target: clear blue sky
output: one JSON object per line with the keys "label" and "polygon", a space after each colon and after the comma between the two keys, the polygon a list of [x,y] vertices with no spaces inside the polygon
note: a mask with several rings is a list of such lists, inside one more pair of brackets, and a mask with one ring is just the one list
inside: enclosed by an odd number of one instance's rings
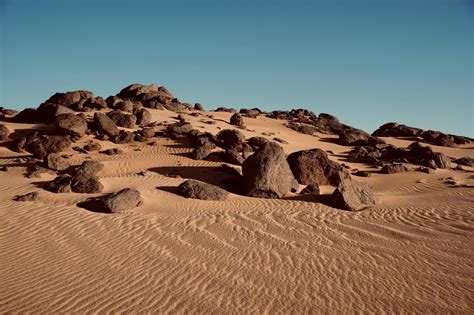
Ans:
{"label": "clear blue sky", "polygon": [[86,89],[103,96],[114,94],[130,83],[155,83],[164,85],[183,101],[200,102],[209,110],[218,106],[249,107],[257,106],[267,110],[305,107],[318,113],[326,112],[336,115],[344,122],[369,131],[388,121],[396,121],[423,128],[474,136],[473,73],[473,26],[474,6],[471,1],[380,0],[376,1],[197,1],[83,1],[0,0],[1,68],[0,106],[17,108],[35,107],[56,91]]}

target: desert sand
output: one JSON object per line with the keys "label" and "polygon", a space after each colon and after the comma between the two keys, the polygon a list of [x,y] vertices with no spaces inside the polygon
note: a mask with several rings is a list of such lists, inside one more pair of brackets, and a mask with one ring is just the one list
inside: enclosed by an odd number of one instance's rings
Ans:
{"label": "desert sand", "polygon": [[[372,186],[378,198],[377,204],[361,211],[343,211],[315,201],[312,197],[293,194],[280,199],[264,199],[232,194],[224,201],[208,201],[184,198],[173,190],[188,177],[211,183],[223,175],[215,170],[223,162],[192,159],[188,156],[192,149],[165,137],[155,137],[153,145],[138,142],[118,145],[109,141],[98,141],[103,149],[119,147],[125,152],[110,156],[96,152],[81,153],[68,149],[70,164],[77,165],[88,159],[98,160],[105,165],[98,175],[106,193],[133,187],[141,193],[144,202],[133,210],[117,214],[95,213],[76,205],[92,195],[73,193],[53,193],[40,188],[37,183],[53,180],[55,175],[44,174],[39,178],[25,178],[25,168],[17,159],[31,154],[15,152],[0,146],[0,166],[8,165],[8,172],[0,172],[0,313],[211,313],[215,314],[264,313],[445,313],[468,314],[474,312],[474,180],[469,166],[464,171],[438,169],[430,174],[414,171],[415,166],[409,164],[410,172],[389,175],[375,173],[370,177],[357,179]],[[300,150],[316,148],[332,151],[329,158],[360,170],[374,170],[370,166],[345,160],[349,147],[326,141],[334,136],[324,134],[304,135],[286,127],[285,121],[259,116],[255,118],[244,117],[247,129],[242,131],[246,137],[259,136],[286,140],[289,144],[281,144],[287,154]],[[228,123],[232,113],[204,111],[200,116],[183,115],[195,128],[215,134],[220,130],[236,128]],[[432,146],[434,150],[456,158],[467,156],[474,157],[473,143],[452,148]],[[177,112],[150,109],[153,122],[175,123]],[[34,191],[39,193],[38,199],[30,202],[15,202],[14,196]],[[33,124],[5,122],[10,131],[39,128]],[[407,147],[412,141],[385,137],[386,142],[401,147]],[[82,146],[94,137],[88,134],[73,145]],[[330,194],[334,188],[323,186],[322,193]]]}

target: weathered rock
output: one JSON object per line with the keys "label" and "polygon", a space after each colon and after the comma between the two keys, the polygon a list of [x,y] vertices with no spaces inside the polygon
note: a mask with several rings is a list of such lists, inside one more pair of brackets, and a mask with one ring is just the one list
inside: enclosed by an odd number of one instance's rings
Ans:
{"label": "weathered rock", "polygon": [[19,123],[33,123],[42,122],[39,120],[41,120],[37,110],[32,108],[27,108],[21,111],[13,117],[13,121]]}
{"label": "weathered rock", "polygon": [[94,115],[94,125],[96,129],[100,132],[105,134],[111,137],[115,137],[119,134],[119,130],[115,122],[106,115],[102,113],[98,112],[97,111]]}
{"label": "weathered rock", "polygon": [[135,115],[119,111],[120,110],[115,110],[108,113],[107,116],[118,126],[131,129],[135,128],[136,126],[137,117]]}
{"label": "weathered rock", "polygon": [[361,170],[358,171],[354,173],[353,174],[353,175],[361,177],[370,177],[371,175],[371,173],[367,171],[359,171]]}
{"label": "weathered rock", "polygon": [[200,111],[204,111],[204,110],[203,106],[199,103],[195,103],[194,108],[196,110]]}
{"label": "weathered rock", "polygon": [[81,165],[76,168],[76,173],[88,174],[92,174],[95,175],[102,170],[104,166],[101,162],[94,160],[86,160],[88,161],[84,161]]}
{"label": "weathered rock", "polygon": [[237,113],[233,114],[230,119],[230,124],[241,128],[245,128],[245,125],[243,117]]}
{"label": "weathered rock", "polygon": [[84,146],[84,150],[90,152],[94,151],[98,151],[101,150],[102,146],[97,142],[91,142]]}
{"label": "weathered rock", "polygon": [[45,163],[47,167],[53,170],[61,171],[67,169],[70,165],[68,161],[60,155],[57,153],[49,153],[45,160]]}
{"label": "weathered rock", "polygon": [[230,148],[226,150],[225,151],[224,155],[226,162],[227,162],[231,164],[238,165],[242,165],[243,161],[244,163],[244,159],[243,157],[238,151],[236,148]]}
{"label": "weathered rock", "polygon": [[216,136],[218,143],[218,145],[225,149],[226,149],[239,146],[245,141],[245,137],[240,131],[232,129],[224,129],[219,132]]}
{"label": "weathered rock", "polygon": [[205,200],[225,200],[229,193],[225,190],[219,187],[209,184],[205,183],[195,180],[187,180],[178,186],[178,194],[184,197],[189,198]]}
{"label": "weathered rock", "polygon": [[436,138],[440,136],[441,133],[440,132],[431,130],[429,130],[422,132],[420,135],[425,141],[430,142],[434,142]]}
{"label": "weathered rock", "polygon": [[50,103],[43,103],[38,107],[37,112],[37,118],[39,122],[46,123],[52,123],[56,121],[56,116],[64,114],[75,114],[75,111],[62,105]]}
{"label": "weathered rock", "polygon": [[68,136],[44,135],[38,137],[30,142],[26,144],[26,150],[31,153],[37,158],[44,159],[48,154],[53,153],[58,153],[65,150],[71,146],[72,142]]}
{"label": "weathered rock", "polygon": [[392,174],[406,172],[407,170],[407,168],[402,164],[388,164],[383,166],[380,172],[383,174]]}
{"label": "weathered rock", "polygon": [[103,186],[96,175],[84,173],[78,173],[72,177],[71,186],[71,191],[78,193],[99,193],[103,191]]}
{"label": "weathered rock", "polygon": [[454,147],[458,146],[454,143],[454,138],[451,136],[445,134],[441,134],[434,140],[434,144],[440,146],[450,147]]}
{"label": "weathered rock", "polygon": [[133,142],[135,138],[135,134],[132,132],[124,130],[121,130],[119,134],[119,135],[114,138],[114,142],[118,144],[122,144],[129,143]]}
{"label": "weathered rock", "polygon": [[216,147],[215,144],[209,141],[203,141],[201,145],[198,146],[193,150],[192,157],[197,160],[203,160],[207,158],[212,152],[215,147]]}
{"label": "weathered rock", "polygon": [[292,190],[295,180],[287,161],[286,156],[281,146],[273,142],[268,142],[261,147],[252,155],[245,160],[242,167],[244,186],[244,190],[248,196],[266,198],[279,198]]}
{"label": "weathered rock", "polygon": [[82,118],[74,114],[61,114],[56,117],[56,120],[59,128],[60,128],[68,134],[74,137],[81,137],[85,135],[88,128],[87,122]]}
{"label": "weathered rock", "polygon": [[177,123],[167,126],[167,133],[172,137],[177,137],[185,135],[191,131],[193,129],[191,124],[189,123],[183,123],[177,122]]}
{"label": "weathered rock", "polygon": [[384,143],[384,141],[373,136],[359,129],[352,128],[348,128],[343,131],[339,134],[339,144],[349,146],[374,145],[380,143]]}
{"label": "weathered rock", "polygon": [[255,108],[256,109],[240,109],[240,114],[242,114],[250,118],[256,118],[259,114],[263,113],[259,109]]}
{"label": "weathered rock", "polygon": [[134,108],[134,105],[132,101],[128,100],[123,100],[115,105],[114,109],[117,110],[132,113]]}
{"label": "weathered rock", "polygon": [[331,196],[330,201],[330,205],[333,207],[345,210],[354,211],[360,210],[365,207],[375,205],[376,201],[375,195],[371,188],[367,185],[363,183],[348,179],[341,182]]}
{"label": "weathered rock", "polygon": [[39,196],[38,192],[33,192],[23,195],[18,195],[14,197],[14,200],[17,201],[25,202],[28,201],[33,201],[37,200]]}
{"label": "weathered rock", "polygon": [[474,158],[473,158],[466,156],[465,157],[459,158],[454,161],[455,163],[466,166],[473,167],[474,167]]}
{"label": "weathered rock", "polygon": [[378,137],[416,137],[422,134],[422,129],[406,126],[406,125],[390,122],[380,126],[377,130],[372,133],[373,136]]}
{"label": "weathered rock", "polygon": [[308,124],[299,123],[295,122],[289,122],[286,126],[289,128],[301,133],[305,134],[312,135],[318,131],[318,128]]}
{"label": "weathered rock", "polygon": [[247,140],[248,144],[255,150],[267,143],[271,141],[266,138],[258,136],[254,136],[256,137],[252,137]]}
{"label": "weathered rock", "polygon": [[109,149],[99,152],[107,155],[116,155],[121,154],[124,152],[121,149],[117,148],[111,148],[113,149]]}
{"label": "weathered rock", "polygon": [[107,104],[105,100],[102,97],[98,96],[98,97],[86,99],[78,109],[77,105],[76,107],[78,110],[84,109],[88,108],[93,109],[102,109],[107,108]]}
{"label": "weathered rock", "polygon": [[219,107],[213,111],[218,112],[224,112],[235,113],[238,111],[234,108]]}
{"label": "weathered rock", "polygon": [[72,177],[68,175],[61,175],[56,177],[53,181],[49,182],[45,185],[45,189],[52,192],[57,193],[67,193],[71,192],[71,185]]}
{"label": "weathered rock", "polygon": [[117,192],[106,195],[97,199],[99,206],[103,211],[111,213],[118,213],[130,210],[140,205],[143,201],[139,191],[135,189],[126,188]]}
{"label": "weathered rock", "polygon": [[62,105],[66,107],[70,107],[76,104],[86,100],[90,98],[93,98],[93,94],[91,92],[87,91],[80,90],[78,91],[74,91],[62,93],[56,93],[47,100],[46,103],[52,103]]}
{"label": "weathered rock", "polygon": [[292,153],[288,157],[288,162],[293,173],[298,182],[306,185],[314,183],[321,185],[329,184],[335,186],[339,185],[344,179],[350,178],[350,174],[337,162],[330,160],[326,152],[320,149],[314,149],[310,150],[305,150]]}
{"label": "weathered rock", "polygon": [[108,107],[113,109],[117,106],[116,105],[123,101],[122,99],[116,96],[110,96],[105,100]]}
{"label": "weathered rock", "polygon": [[7,140],[10,134],[10,130],[5,126],[6,125],[0,124],[0,141],[2,141]]}
{"label": "weathered rock", "polygon": [[144,108],[141,108],[135,111],[135,113],[136,119],[137,117],[136,124],[143,127],[151,123],[152,116],[150,112],[148,110]]}

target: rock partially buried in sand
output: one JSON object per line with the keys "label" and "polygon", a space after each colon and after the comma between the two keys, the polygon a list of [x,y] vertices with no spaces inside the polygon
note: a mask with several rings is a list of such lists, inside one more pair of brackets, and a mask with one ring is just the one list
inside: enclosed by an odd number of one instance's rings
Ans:
{"label": "rock partially buried in sand", "polygon": [[333,207],[345,210],[351,211],[355,211],[360,210],[368,206],[375,205],[376,201],[375,195],[371,188],[367,185],[363,183],[348,179],[342,181],[333,193],[330,198],[330,205]]}
{"label": "rock partially buried in sand", "polygon": [[392,174],[406,172],[407,170],[407,168],[402,164],[389,164],[383,166],[380,172],[383,174]]}
{"label": "rock partially buried in sand", "polygon": [[128,113],[122,112],[118,110],[115,110],[108,113],[107,116],[118,126],[131,129],[135,128],[136,126],[137,117],[135,115]]}
{"label": "rock partially buried in sand", "polygon": [[17,201],[25,202],[28,201],[33,201],[37,200],[39,195],[38,192],[33,192],[23,195],[18,195],[14,197],[14,200]]}
{"label": "rock partially buried in sand", "polygon": [[455,160],[454,162],[461,165],[472,167],[474,167],[474,158],[473,158],[466,156]]}
{"label": "rock partially buried in sand", "polygon": [[58,153],[68,148],[73,144],[69,136],[44,135],[43,136],[39,136],[26,145],[26,150],[31,153],[37,157],[42,159],[46,157],[49,153]]}
{"label": "rock partially buried in sand", "polygon": [[60,155],[57,153],[51,153],[46,157],[45,162],[46,166],[51,169],[54,170],[61,171],[66,169],[70,166],[68,161]]}
{"label": "rock partially buried in sand", "polygon": [[97,111],[94,115],[94,123],[95,127],[99,132],[104,133],[110,137],[114,137],[118,135],[119,134],[119,130],[117,126],[114,121],[104,114]]}
{"label": "rock partially buried in sand", "polygon": [[339,135],[339,144],[349,146],[372,145],[380,143],[384,143],[384,141],[369,134],[362,130],[353,128],[349,128],[342,131]]}
{"label": "rock partially buried in sand", "polygon": [[230,124],[241,128],[245,128],[245,125],[243,117],[237,113],[233,114],[230,119]]}
{"label": "rock partially buried in sand", "polygon": [[337,162],[330,160],[326,152],[316,148],[317,149],[298,151],[289,155],[287,160],[294,175],[298,182],[306,185],[316,183],[320,185],[329,184],[335,186],[339,185],[341,181],[350,177],[349,172],[345,169]]}
{"label": "rock partially buried in sand", "polygon": [[187,180],[178,186],[178,194],[184,197],[189,198],[205,200],[225,200],[230,193],[225,190],[219,187],[209,184],[195,180]]}
{"label": "rock partially buried in sand", "polygon": [[75,174],[72,178],[71,183],[71,191],[78,193],[101,193],[104,187],[100,182],[96,174],[103,168],[103,164],[97,161],[85,161],[78,167]]}
{"label": "rock partially buried in sand", "polygon": [[117,192],[109,194],[103,197],[97,198],[98,206],[101,207],[105,212],[114,213],[118,213],[130,210],[140,205],[143,201],[139,191],[135,189],[126,188]]}
{"label": "rock partially buried in sand", "polygon": [[244,186],[244,190],[248,196],[263,198],[280,198],[285,194],[291,191],[295,186],[296,181],[286,159],[286,156],[281,146],[273,142],[269,142],[265,144],[252,155],[245,160],[242,167]]}
{"label": "rock partially buried in sand", "polygon": [[239,146],[245,141],[245,137],[240,131],[232,129],[224,129],[219,132],[216,136],[217,140],[219,144],[222,148],[226,149]]}

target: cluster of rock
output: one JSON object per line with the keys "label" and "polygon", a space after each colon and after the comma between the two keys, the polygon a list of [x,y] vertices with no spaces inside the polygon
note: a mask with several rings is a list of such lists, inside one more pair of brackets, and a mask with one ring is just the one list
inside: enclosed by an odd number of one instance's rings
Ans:
{"label": "cluster of rock", "polygon": [[317,115],[313,112],[306,109],[294,109],[290,111],[274,111],[266,115],[270,118],[288,120],[287,127],[304,134],[312,135],[317,132],[325,134],[335,134],[339,136],[338,141],[339,144],[346,146],[375,145],[376,144],[385,143],[383,140],[371,135],[364,131],[345,124],[341,123],[337,117],[324,113]]}
{"label": "cluster of rock", "polygon": [[[263,198],[280,198],[291,192],[296,192],[301,184],[308,186],[301,193],[319,194],[319,185],[332,185],[337,188],[331,198],[330,204],[346,210],[358,210],[363,207],[375,204],[375,196],[369,187],[351,179],[350,175],[346,169],[335,161],[330,160],[326,152],[319,149],[308,150],[296,152],[287,156],[280,145],[263,137],[254,137],[247,139],[239,130],[231,129],[225,129],[214,135],[196,130],[188,126],[187,132],[179,133],[179,137],[188,137],[194,148],[192,156],[196,159],[206,159],[213,155],[218,148],[223,149],[218,152],[223,161],[231,164],[242,165],[242,174],[240,179],[234,182],[242,184],[242,193],[247,196]],[[209,200],[224,200],[227,196],[227,191],[215,186],[193,180],[188,180],[178,187],[178,193],[186,197]],[[172,134],[185,123],[171,127]]]}
{"label": "cluster of rock", "polygon": [[[451,159],[443,153],[433,151],[431,147],[422,145],[418,142],[414,142],[406,148],[399,148],[392,145],[382,144],[371,146],[362,146],[356,147],[349,153],[348,157],[357,162],[371,164],[375,166],[382,166],[382,171],[380,172],[387,174],[401,172],[407,170],[403,167],[399,166],[400,163],[410,163],[419,165],[434,169],[440,168],[445,169],[449,169],[451,166]],[[386,163],[391,163],[390,165],[386,165]]]}
{"label": "cluster of rock", "polygon": [[419,140],[439,146],[453,147],[471,142],[473,139],[466,137],[456,135],[446,134],[439,131],[427,130],[425,131],[421,129],[400,124],[394,122],[390,122],[381,126],[375,131],[372,134],[372,136],[381,137],[393,137],[416,138]]}

